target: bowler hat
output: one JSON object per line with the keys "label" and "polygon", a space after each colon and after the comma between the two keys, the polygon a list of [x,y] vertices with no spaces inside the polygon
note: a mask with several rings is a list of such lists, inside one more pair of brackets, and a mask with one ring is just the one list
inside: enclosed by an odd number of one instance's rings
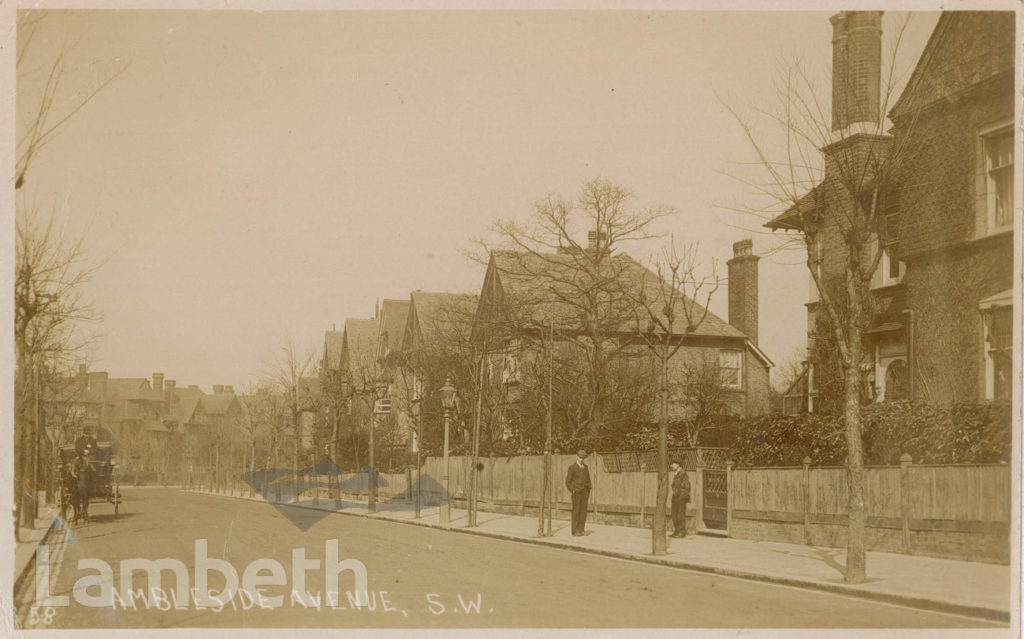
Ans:
{"label": "bowler hat", "polygon": [[579,450],[577,454],[579,458],[586,458],[587,456],[587,452],[584,450]]}

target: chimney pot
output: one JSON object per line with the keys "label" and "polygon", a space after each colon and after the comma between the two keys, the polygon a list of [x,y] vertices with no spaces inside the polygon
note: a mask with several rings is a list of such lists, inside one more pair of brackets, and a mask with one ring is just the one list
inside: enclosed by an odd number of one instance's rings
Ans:
{"label": "chimney pot", "polygon": [[733,245],[734,257],[746,256],[747,255],[752,255],[752,239],[746,239],[734,243]]}

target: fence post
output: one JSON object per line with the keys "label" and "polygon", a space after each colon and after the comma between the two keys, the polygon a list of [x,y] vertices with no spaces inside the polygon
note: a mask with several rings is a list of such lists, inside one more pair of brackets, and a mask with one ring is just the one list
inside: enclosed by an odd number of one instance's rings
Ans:
{"label": "fence post", "polygon": [[[726,529],[727,535],[731,536],[731,529],[733,505],[733,501],[732,497],[733,493],[732,479],[734,462],[731,459],[726,461]],[[685,512],[684,514],[684,522],[685,520]]]}
{"label": "fence post", "polygon": [[703,461],[698,454],[695,477],[696,489],[697,497],[695,501],[696,508],[695,519],[695,532],[698,532],[704,528],[703,514],[704,500],[704,495],[703,486],[704,480],[703,471],[704,473]]}
{"label": "fence post", "polygon": [[810,506],[810,465],[811,461],[810,457],[804,457],[802,461],[802,499],[803,521],[803,528],[804,544],[811,545]]}
{"label": "fence post", "polygon": [[646,528],[645,513],[646,491],[646,471],[642,466],[639,474],[641,485],[640,514],[640,528]]}
{"label": "fence post", "polygon": [[904,453],[900,457],[900,481],[899,486],[900,496],[902,527],[902,552],[905,554],[910,554],[911,546],[909,523],[911,506],[910,502],[909,475],[909,470],[912,463],[911,455]]}
{"label": "fence post", "polygon": [[526,499],[525,490],[525,454],[520,454],[520,471],[519,475],[520,497],[520,514],[524,516],[526,512],[525,503]]}

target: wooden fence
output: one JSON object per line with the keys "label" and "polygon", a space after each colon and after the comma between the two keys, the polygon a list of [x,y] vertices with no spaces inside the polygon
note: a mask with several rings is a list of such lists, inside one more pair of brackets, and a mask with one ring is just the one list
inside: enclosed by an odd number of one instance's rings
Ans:
{"label": "wooden fence", "polygon": [[[913,465],[906,456],[899,466],[866,468],[867,546],[871,550],[999,563],[1009,562],[1011,471],[1009,465]],[[714,478],[702,466],[689,471],[692,497],[688,511],[688,529],[740,538],[841,548],[846,546],[848,489],[847,472],[844,467],[811,467],[808,463],[795,467],[734,468],[730,462],[724,471],[727,497],[724,530],[709,530],[704,497],[705,477],[721,482],[721,469]],[[458,507],[466,507],[473,472],[477,472],[477,496],[480,510],[532,516],[538,513],[543,482],[544,456],[481,458],[479,470],[473,470],[471,457],[450,457],[449,492]],[[649,527],[656,502],[657,477],[655,472],[609,472],[597,455],[588,460],[593,486],[589,502],[590,522]],[[416,471],[377,474],[378,503],[395,499],[411,504],[418,489],[422,507],[436,505],[443,497],[443,459],[426,457],[417,483]],[[552,455],[552,518],[567,521],[571,510],[571,498],[564,481],[569,466],[576,461],[574,455]],[[365,499],[369,484],[369,475],[346,473],[337,478],[322,478],[321,487],[340,482],[342,498]],[[323,487],[317,497],[328,498],[329,490]]]}
{"label": "wooden fence", "polygon": [[[1009,562],[1011,475],[1009,465],[912,465],[906,457],[899,467],[870,467],[866,468],[867,547],[872,550],[1003,563]],[[782,541],[837,547],[846,546],[846,522],[848,510],[848,486],[846,469],[833,467],[812,468],[806,463],[803,467],[730,469],[728,481],[730,520],[729,535],[739,538]]]}
{"label": "wooden fence", "polygon": [[[1009,561],[1011,474],[1009,465],[912,465],[907,458],[897,467],[870,467],[866,469],[868,548],[882,551],[1004,563]],[[733,468],[730,463],[727,471],[728,501],[727,535],[739,538],[840,547],[846,546],[847,474],[843,467]],[[656,500],[657,477],[655,472],[608,472],[597,455],[588,459],[593,485],[589,505],[591,522],[649,527]],[[482,458],[476,482],[480,510],[529,515],[537,514],[543,477],[543,455],[500,458]],[[573,455],[552,456],[554,519],[568,519],[572,500],[563,482],[569,465],[576,461]],[[459,506],[464,505],[470,490],[471,457],[450,457],[450,492]],[[442,458],[429,457],[423,465],[423,503],[437,502],[443,475]],[[690,471],[692,497],[688,515],[690,529],[704,530],[701,514],[704,468]],[[407,491],[409,477],[395,482]]]}

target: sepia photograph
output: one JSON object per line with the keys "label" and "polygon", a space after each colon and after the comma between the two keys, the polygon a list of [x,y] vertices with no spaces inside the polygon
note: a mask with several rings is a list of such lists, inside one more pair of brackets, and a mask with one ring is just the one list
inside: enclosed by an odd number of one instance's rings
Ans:
{"label": "sepia photograph", "polygon": [[4,339],[9,523],[0,636],[43,636],[50,630],[160,630],[168,637],[208,628],[244,632],[343,629],[666,632],[933,631],[1020,636],[1021,194],[1021,8],[1014,2],[948,6],[714,7],[680,2],[637,8],[312,5],[28,5],[4,8],[8,159],[4,216],[13,339]]}

